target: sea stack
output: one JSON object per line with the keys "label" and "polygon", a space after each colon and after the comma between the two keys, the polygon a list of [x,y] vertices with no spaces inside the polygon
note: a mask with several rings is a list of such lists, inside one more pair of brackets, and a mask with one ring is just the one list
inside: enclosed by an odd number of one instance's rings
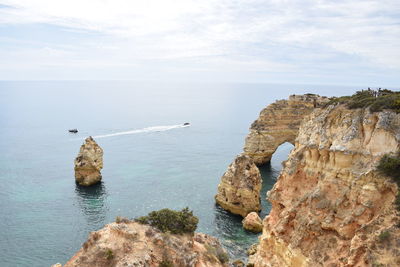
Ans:
{"label": "sea stack", "polygon": [[251,212],[255,211],[259,212],[261,208],[260,199],[260,192],[262,184],[261,176],[259,170],[250,157],[244,154],[239,154],[233,162],[229,165],[227,170],[221,178],[221,182],[218,186],[218,192],[215,198],[217,203],[224,209],[232,213],[240,215],[244,217]]}
{"label": "sea stack", "polygon": [[81,147],[79,153],[74,162],[75,166],[75,176],[76,182],[80,185],[85,186],[89,186],[100,182],[102,177],[100,172],[103,167],[103,152],[102,148],[98,145],[92,137],[85,138],[85,143]]}

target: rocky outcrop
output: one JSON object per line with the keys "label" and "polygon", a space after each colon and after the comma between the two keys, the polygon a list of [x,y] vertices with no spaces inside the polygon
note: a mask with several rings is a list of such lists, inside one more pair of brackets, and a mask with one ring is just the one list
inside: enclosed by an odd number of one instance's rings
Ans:
{"label": "rocky outcrop", "polygon": [[294,148],[291,152],[275,185],[267,194],[272,206],[271,213],[263,220],[263,230],[257,251],[254,255],[250,256],[250,262],[256,266],[294,266],[298,267],[307,266],[400,266],[400,235],[399,220],[393,203],[398,189],[396,184],[376,171],[377,163],[384,154],[398,151],[400,147],[400,115],[390,111],[371,113],[366,109],[348,109],[343,106],[330,106],[324,109],[317,109],[306,118],[300,127]]}
{"label": "rocky outcrop", "polygon": [[257,233],[261,232],[263,227],[261,218],[260,218],[256,212],[251,212],[244,218],[242,222],[243,226],[244,229]]}
{"label": "rocky outcrop", "polygon": [[74,162],[75,168],[75,177],[76,181],[79,185],[88,186],[92,185],[101,181],[102,176],[100,171],[103,167],[103,152],[102,148],[98,145],[92,137],[85,138],[85,143],[81,147],[79,153]]}
{"label": "rocky outcrop", "polygon": [[233,163],[229,165],[227,170],[221,178],[221,182],[218,186],[218,192],[215,198],[217,203],[224,209],[244,217],[249,213],[253,211],[258,211],[261,209],[260,198],[260,192],[262,184],[261,176],[259,170],[250,157],[246,155],[242,154],[237,156]]}
{"label": "rocky outcrop", "polygon": [[163,233],[152,227],[147,225],[143,225],[133,221],[123,220],[123,222],[109,224],[99,231],[91,233],[81,249],[63,266],[66,267],[105,267],[111,266],[115,267],[138,266],[154,267],[163,266],[171,266],[182,267],[186,266],[201,267],[228,266],[227,259],[227,255],[217,239],[201,233],[178,235]]}
{"label": "rocky outcrop", "polygon": [[315,108],[320,106],[328,101],[328,98],[312,94],[307,94],[303,95],[291,95],[288,100],[279,100],[269,105],[261,111],[259,118],[251,124],[250,131],[246,138],[244,149],[245,154],[251,157],[258,166],[269,162],[276,149],[283,143],[288,142],[293,144],[298,133],[299,126],[303,118],[312,112]]}

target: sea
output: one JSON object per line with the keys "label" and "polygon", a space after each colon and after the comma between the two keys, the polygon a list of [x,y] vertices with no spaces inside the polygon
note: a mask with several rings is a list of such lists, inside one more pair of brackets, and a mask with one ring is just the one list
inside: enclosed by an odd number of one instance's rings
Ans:
{"label": "sea", "polygon": [[[245,137],[251,124],[258,116],[260,111],[275,100],[287,98],[291,94],[315,93],[328,96],[350,94],[364,87],[281,84],[233,83],[177,83],[114,81],[0,81],[0,267],[30,266],[50,266],[58,262],[63,264],[79,250],[91,231],[95,231],[114,221],[117,216],[133,218],[164,208],[178,209],[189,207],[199,219],[198,231],[218,237],[233,259],[245,259],[247,248],[257,241],[258,235],[244,230],[241,223],[242,218],[231,214],[216,206],[214,198],[221,177],[236,155],[242,152]],[[74,160],[84,139],[91,135],[104,150],[104,165],[101,183],[91,187],[81,187],[75,184],[74,173]],[[266,193],[274,184],[281,169],[281,164],[292,148],[291,144],[285,143],[280,146],[273,156],[271,163],[260,168],[263,180],[261,217],[268,215],[271,207],[266,198]],[[73,134],[67,131],[75,127],[80,132]],[[188,121],[191,126],[183,126]]]}

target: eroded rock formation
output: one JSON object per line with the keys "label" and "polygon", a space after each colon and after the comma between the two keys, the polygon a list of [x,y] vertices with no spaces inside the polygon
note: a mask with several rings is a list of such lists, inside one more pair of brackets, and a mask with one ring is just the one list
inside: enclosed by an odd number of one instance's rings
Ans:
{"label": "eroded rock formation", "polygon": [[250,128],[250,132],[246,138],[244,149],[245,154],[251,157],[257,165],[261,165],[270,161],[272,155],[279,146],[285,142],[289,142],[293,144],[297,135],[300,123],[304,117],[312,112],[314,108],[319,106],[327,102],[327,98],[312,94],[308,94],[304,95],[291,95],[288,100],[279,100],[269,105],[261,111],[258,119],[254,121]]}
{"label": "eroded rock formation", "polygon": [[75,177],[76,181],[79,185],[88,186],[100,182],[102,177],[100,172],[103,167],[103,152],[102,148],[98,145],[92,137],[85,138],[85,142],[80,148],[79,153],[74,162],[75,168]]}
{"label": "eroded rock formation", "polygon": [[260,218],[256,212],[251,212],[243,219],[242,224],[243,224],[243,228],[250,231],[258,233],[259,232],[261,232],[263,227],[261,218]]}
{"label": "eroded rock formation", "polygon": [[396,152],[400,147],[400,114],[388,111],[372,113],[365,109],[350,110],[342,106],[331,107],[314,110],[302,123],[293,149],[273,189],[267,194],[272,206],[271,213],[263,220],[263,231],[256,254],[250,256],[250,260],[256,267],[287,266],[299,267],[306,266],[400,266],[400,235],[399,220],[393,203],[397,192],[397,185],[376,171],[376,166],[379,160],[385,153]]}
{"label": "eroded rock formation", "polygon": [[186,266],[201,267],[217,267],[228,266],[226,253],[216,238],[201,233],[178,235],[163,233],[150,226],[137,223],[133,221],[124,220],[124,222],[107,224],[103,229],[96,232],[92,232],[83,246],[63,267],[106,267],[111,266],[115,267],[138,266],[156,267],[161,266],[171,266],[182,267]]}
{"label": "eroded rock formation", "polygon": [[218,186],[218,192],[215,198],[217,203],[226,210],[244,217],[249,213],[253,211],[258,211],[261,209],[260,198],[260,193],[262,182],[260,173],[257,167],[249,156],[242,154],[237,156],[233,163],[229,165],[227,170],[221,178],[221,182]]}

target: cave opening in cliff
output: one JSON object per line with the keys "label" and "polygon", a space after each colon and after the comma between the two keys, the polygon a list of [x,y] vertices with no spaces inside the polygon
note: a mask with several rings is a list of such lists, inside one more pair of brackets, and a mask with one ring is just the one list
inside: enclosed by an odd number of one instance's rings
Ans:
{"label": "cave opening in cliff", "polygon": [[282,162],[287,160],[290,152],[293,149],[294,145],[288,142],[282,143],[284,144],[279,145],[275,152],[273,154],[269,165],[274,171],[278,172],[278,176],[282,166]]}
{"label": "cave opening in cliff", "polygon": [[262,218],[270,213],[271,207],[270,203],[266,199],[266,194],[274,185],[277,179],[282,168],[282,162],[287,160],[288,156],[290,152],[294,147],[290,142],[285,142],[279,146],[273,154],[270,162],[259,167],[260,172],[262,177],[262,181],[261,198],[262,210],[260,214]]}

